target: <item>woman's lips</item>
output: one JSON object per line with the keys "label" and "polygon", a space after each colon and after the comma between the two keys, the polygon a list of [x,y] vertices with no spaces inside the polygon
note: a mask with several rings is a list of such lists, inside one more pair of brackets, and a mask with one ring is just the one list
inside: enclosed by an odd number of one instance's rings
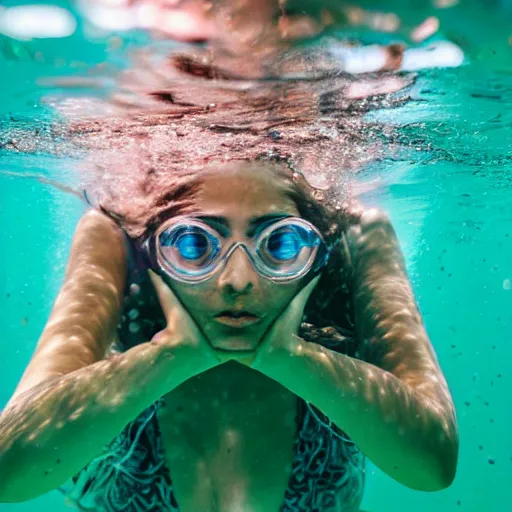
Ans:
{"label": "woman's lips", "polygon": [[223,325],[234,328],[243,328],[251,326],[261,321],[261,318],[252,314],[248,312],[233,312],[225,311],[216,316],[215,319],[217,322]]}

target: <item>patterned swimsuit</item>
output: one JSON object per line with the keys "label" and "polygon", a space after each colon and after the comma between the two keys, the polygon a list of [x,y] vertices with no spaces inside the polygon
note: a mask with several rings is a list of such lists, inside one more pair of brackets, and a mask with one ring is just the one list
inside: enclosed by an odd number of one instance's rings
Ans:
{"label": "patterned swimsuit", "polygon": [[[92,461],[60,489],[79,510],[101,512],[179,512],[179,506],[174,496],[171,474],[166,465],[157,413],[163,402],[158,401],[127,425],[124,429],[104,450],[103,454]],[[299,399],[296,421],[298,434],[294,444],[294,456],[291,473],[280,512],[357,512],[363,495],[365,467],[364,457],[351,440],[323,414],[311,404]],[[118,343],[114,350],[121,351],[147,340],[164,327],[163,316],[156,296],[146,276],[145,268],[138,259],[136,252],[132,251],[129,270],[129,285],[126,291],[121,321],[118,328]],[[329,344],[329,349],[336,350],[336,346]]]}

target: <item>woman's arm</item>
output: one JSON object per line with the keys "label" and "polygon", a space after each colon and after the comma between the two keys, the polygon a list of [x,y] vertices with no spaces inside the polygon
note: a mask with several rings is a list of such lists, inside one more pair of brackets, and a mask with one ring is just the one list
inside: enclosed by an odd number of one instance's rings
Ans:
{"label": "woman's arm", "polygon": [[126,352],[59,376],[49,377],[16,396],[0,415],[0,502],[18,502],[32,499],[61,485],[101,453],[104,449],[126,425],[162,396],[189,378],[209,368],[192,367],[190,357],[162,344],[145,343],[132,348]]}
{"label": "woman's arm", "polygon": [[126,269],[126,251],[124,235],[119,227],[105,215],[94,210],[90,210],[80,220],[76,228],[66,269],[65,279],[53,306],[51,313],[38,342],[34,353],[12,397],[11,402],[20,394],[42,381],[50,377],[60,376],[93,363],[102,359],[113,341],[123,298]]}
{"label": "woman's arm", "polygon": [[375,464],[394,479],[414,489],[429,491],[439,490],[451,484],[455,475],[458,451],[458,436],[453,404],[444,378],[422,324],[406,274],[402,258],[394,232],[386,219],[372,213],[363,215],[359,232],[352,233],[351,241],[354,271],[354,296],[357,332],[361,340],[363,361],[334,352],[319,345],[305,342],[288,330],[288,342],[281,340],[280,345],[289,349],[269,351],[255,369],[279,382],[303,399],[315,405],[346,433]]}
{"label": "woman's arm", "polygon": [[372,210],[363,214],[361,221],[354,229],[351,238],[351,251],[354,256],[353,263],[353,276],[356,329],[358,337],[361,342],[361,355],[364,360],[389,372],[420,394],[427,406],[438,412],[440,420],[450,427],[452,440],[457,441],[457,431],[453,401],[433,347],[425,330],[406,271],[404,259],[394,230],[386,216],[377,210]]}
{"label": "woman's arm", "polygon": [[173,323],[179,326],[180,332],[162,331],[157,341],[142,344],[106,360],[102,360],[113,338],[123,297],[125,266],[124,234],[109,218],[96,212],[90,212],[80,222],[75,234],[65,280],[31,362],[10,401],[0,416],[0,502],[26,501],[59,486],[102,452],[103,448],[133,419],[163,395],[191,377],[203,372],[217,364],[203,351],[186,344],[191,328],[179,310],[168,300],[166,306],[166,314],[177,316]]}

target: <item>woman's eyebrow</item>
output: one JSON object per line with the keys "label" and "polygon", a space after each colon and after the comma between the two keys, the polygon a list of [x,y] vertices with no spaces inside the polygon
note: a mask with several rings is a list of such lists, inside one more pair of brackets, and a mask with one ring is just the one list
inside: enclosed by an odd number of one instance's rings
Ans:
{"label": "woman's eyebrow", "polygon": [[273,221],[277,221],[289,217],[293,217],[290,214],[282,212],[274,212],[276,213],[271,213],[256,217],[251,218],[249,222],[248,236],[252,235],[255,229],[257,229],[261,224],[265,224]]}
{"label": "woman's eyebrow", "polygon": [[[259,216],[253,217],[249,220],[249,224],[248,235],[250,236],[255,229],[260,225],[271,221],[294,216],[290,214],[282,212],[275,212],[267,214]],[[221,225],[227,229],[231,228],[229,220],[225,217],[212,215],[197,215],[196,218],[214,227]]]}
{"label": "woman's eyebrow", "polygon": [[224,217],[220,216],[206,215],[194,215],[195,218],[204,222],[207,224],[212,225],[217,225],[221,224],[227,228],[229,228],[229,224],[228,220]]}

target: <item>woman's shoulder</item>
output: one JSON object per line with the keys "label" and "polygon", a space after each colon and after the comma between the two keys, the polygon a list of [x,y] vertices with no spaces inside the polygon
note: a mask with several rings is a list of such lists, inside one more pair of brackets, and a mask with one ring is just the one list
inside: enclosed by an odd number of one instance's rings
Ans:
{"label": "woman's shoulder", "polygon": [[105,213],[95,208],[89,208],[80,219],[76,227],[75,234],[75,239],[77,235],[90,235],[96,239],[102,236],[107,236],[109,240],[116,241],[125,246],[126,235],[122,228],[109,216]]}

